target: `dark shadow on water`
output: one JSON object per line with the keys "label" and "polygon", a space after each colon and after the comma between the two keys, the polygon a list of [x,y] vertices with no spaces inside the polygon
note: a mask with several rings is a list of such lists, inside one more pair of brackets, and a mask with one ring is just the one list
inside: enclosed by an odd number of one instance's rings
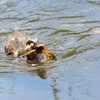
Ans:
{"label": "dark shadow on water", "polygon": [[36,70],[29,70],[28,73],[29,75],[34,76],[35,76],[35,75],[40,77],[42,79],[47,79],[47,70],[44,68],[40,68]]}
{"label": "dark shadow on water", "polygon": [[37,76],[38,76],[42,79],[47,79],[48,77],[48,71],[54,68],[55,67],[51,67],[45,68],[47,67],[43,68],[39,67],[40,68],[36,68],[36,70],[32,69],[34,70],[29,69],[31,70],[28,70],[28,74],[34,77]]}

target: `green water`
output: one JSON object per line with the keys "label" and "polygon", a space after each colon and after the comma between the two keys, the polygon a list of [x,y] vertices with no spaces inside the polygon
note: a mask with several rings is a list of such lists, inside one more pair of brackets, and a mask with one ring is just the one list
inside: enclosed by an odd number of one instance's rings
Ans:
{"label": "green water", "polygon": [[[1,0],[0,3],[0,100],[100,100],[100,94],[99,96],[100,90],[100,51],[100,0]],[[43,64],[28,64],[18,59],[14,60],[6,56],[4,52],[4,48],[7,44],[8,39],[14,31],[18,31],[23,32],[27,34],[32,37],[36,37],[40,39],[40,43],[46,45],[45,48],[51,51],[57,56],[58,60],[56,61],[49,61]]]}

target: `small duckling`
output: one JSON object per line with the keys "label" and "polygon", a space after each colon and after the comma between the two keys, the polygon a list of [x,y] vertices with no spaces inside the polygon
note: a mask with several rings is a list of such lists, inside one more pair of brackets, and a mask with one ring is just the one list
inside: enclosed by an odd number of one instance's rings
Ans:
{"label": "small duckling", "polygon": [[26,52],[26,43],[28,43],[30,41],[34,41],[35,44],[37,40],[38,39],[32,38],[32,39],[28,36],[20,32],[15,32],[8,41],[7,47],[6,45],[5,48],[5,53],[8,55],[12,55],[13,57],[17,57]]}
{"label": "small duckling", "polygon": [[[26,56],[27,58],[27,62],[39,62],[40,63],[46,61],[48,57],[50,60],[56,60],[58,59],[54,56],[55,55],[48,50],[43,48],[46,46],[42,45],[36,45],[35,48],[19,56],[23,56],[21,57]],[[30,47],[31,49],[31,46]]]}
{"label": "small duckling", "polygon": [[[44,45],[37,45],[33,48],[32,49],[30,45],[30,49],[31,50],[19,56],[21,57],[22,55],[22,57],[26,56],[27,58],[27,62],[36,62],[40,63],[46,61],[46,56],[44,52],[43,53]],[[29,48],[29,45],[27,45],[28,46]],[[32,45],[32,47],[33,47],[33,46]],[[29,49],[28,48],[28,50],[29,50]]]}
{"label": "small duckling", "polygon": [[46,60],[46,58],[49,58],[51,60],[57,60],[57,59],[54,55],[53,53],[52,53],[48,50],[44,48],[46,46],[44,45],[38,45],[37,43],[39,42],[37,38],[35,38],[34,41],[29,39],[26,43],[26,47],[25,50],[28,51],[24,54],[20,56],[24,56],[24,55],[28,57],[26,58],[30,61],[31,61],[35,62],[33,61],[38,62],[42,62]]}
{"label": "small duckling", "polygon": [[51,60],[55,59],[56,61],[56,57],[51,52],[46,49],[43,48],[46,46],[42,45],[38,45],[38,39],[36,38],[31,38],[28,36],[20,32],[15,32],[12,36],[8,41],[7,47],[6,45],[5,48],[5,53],[8,55],[12,55],[14,57],[25,57],[25,59],[29,62],[42,62],[46,61],[46,58],[49,58]]}
{"label": "small duckling", "polygon": [[[25,49],[27,52],[26,52],[26,56],[28,61],[30,62],[31,60],[32,62],[44,62],[44,60],[46,60],[46,56],[45,53],[43,52],[43,49],[44,49],[44,45],[38,45],[37,43],[39,42],[37,38],[34,38],[34,39],[28,39],[28,41],[26,42],[26,48]],[[34,41],[33,41],[34,40]],[[32,51],[32,52],[31,51]],[[31,52],[31,53],[30,53]],[[29,53],[29,54],[28,54]]]}

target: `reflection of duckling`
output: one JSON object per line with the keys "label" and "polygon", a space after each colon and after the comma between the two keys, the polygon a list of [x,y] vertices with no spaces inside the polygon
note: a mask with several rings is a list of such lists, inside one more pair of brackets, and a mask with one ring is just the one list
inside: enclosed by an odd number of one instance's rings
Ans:
{"label": "reflection of duckling", "polygon": [[34,76],[32,77],[38,76],[42,79],[47,79],[47,69],[45,68],[38,68],[35,70],[30,69],[32,70],[28,70],[29,75]]}
{"label": "reflection of duckling", "polygon": [[[36,42],[37,41],[37,38],[36,39],[34,38],[34,39],[32,39],[32,40],[28,36],[20,32],[16,32],[12,35],[12,37],[8,40],[8,45],[7,46],[5,46],[5,52],[7,55],[13,55],[13,57],[16,57],[24,53],[27,51],[25,49],[26,48],[26,42],[30,41],[31,40],[31,41],[35,41]],[[35,39],[35,40],[34,40]]]}
{"label": "reflection of duckling", "polygon": [[39,69],[38,70],[38,74],[41,79],[47,79],[47,76],[46,69],[41,68]]}

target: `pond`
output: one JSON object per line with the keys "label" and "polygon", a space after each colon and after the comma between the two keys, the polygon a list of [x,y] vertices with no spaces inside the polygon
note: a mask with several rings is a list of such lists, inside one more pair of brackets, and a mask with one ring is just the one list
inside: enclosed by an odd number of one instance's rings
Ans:
{"label": "pond", "polygon": [[[99,97],[100,89],[100,32],[100,1],[98,0],[40,0],[0,0],[0,99],[3,100],[61,100],[100,100],[100,95]],[[14,31],[19,31],[25,33],[31,37],[36,37],[39,39],[40,43],[45,45],[45,48],[49,50],[55,54],[58,59],[57,61],[48,61],[42,64],[29,64],[18,59],[13,60],[5,54],[4,48],[7,44],[7,41],[10,37]]]}

